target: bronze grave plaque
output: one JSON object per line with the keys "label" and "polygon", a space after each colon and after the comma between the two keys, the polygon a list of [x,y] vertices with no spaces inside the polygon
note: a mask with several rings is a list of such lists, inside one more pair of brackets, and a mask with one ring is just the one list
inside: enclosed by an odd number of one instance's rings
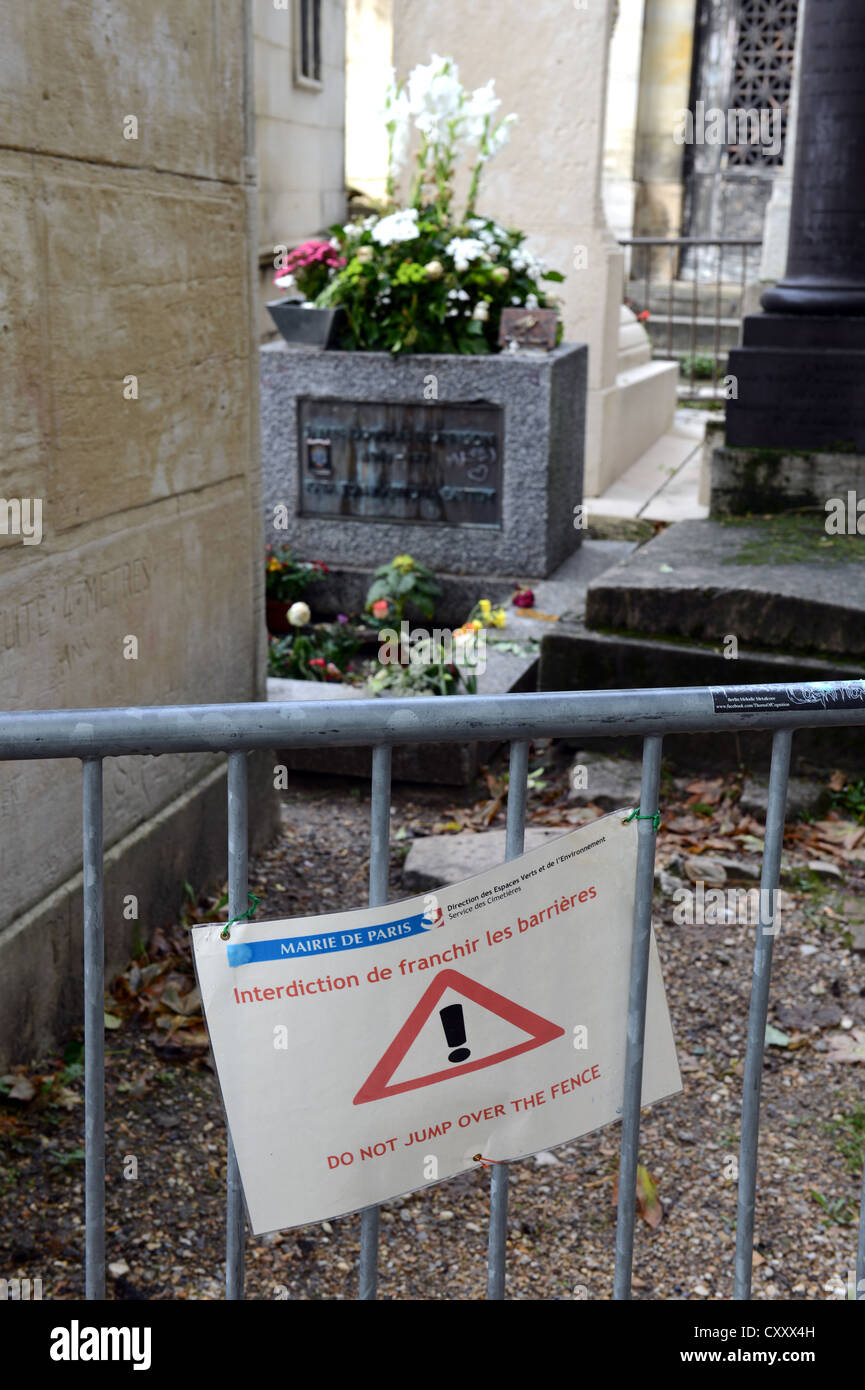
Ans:
{"label": "bronze grave plaque", "polygon": [[503,433],[502,407],[485,403],[464,404],[368,402],[302,397],[298,402],[299,516],[422,524],[501,528]]}

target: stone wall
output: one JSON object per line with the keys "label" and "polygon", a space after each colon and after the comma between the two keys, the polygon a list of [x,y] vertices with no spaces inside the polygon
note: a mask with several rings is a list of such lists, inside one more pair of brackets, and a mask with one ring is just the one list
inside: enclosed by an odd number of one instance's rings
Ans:
{"label": "stone wall", "polygon": [[[41,535],[0,535],[0,710],[235,701],[262,698],[265,678],[257,361],[254,345],[255,176],[246,9],[234,0],[36,0],[0,9],[0,227],[5,271],[0,324],[7,362],[0,379],[4,499],[29,499],[41,514]],[[32,1052],[78,1019],[80,1008],[80,767],[64,762],[4,764],[0,774],[0,1058]],[[225,794],[223,762],[211,757],[109,759],[105,768],[105,843],[114,847],[114,897],[105,904],[109,967],[123,965],[136,925],[119,914],[123,896],[136,895],[143,936],[178,902],[184,878],[199,887],[223,872],[225,845],[201,829],[218,823]],[[270,802],[253,796],[261,834],[271,826]]]}

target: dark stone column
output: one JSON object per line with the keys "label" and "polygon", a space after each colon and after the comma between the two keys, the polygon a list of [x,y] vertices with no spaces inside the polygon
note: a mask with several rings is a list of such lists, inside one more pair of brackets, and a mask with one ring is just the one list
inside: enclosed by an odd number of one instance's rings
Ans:
{"label": "dark stone column", "polygon": [[787,270],[784,279],[761,296],[765,313],[744,319],[742,346],[731,353],[729,371],[738,381],[738,399],[727,402],[727,444],[766,448],[865,451],[865,0],[809,0],[805,12],[793,200]]}
{"label": "dark stone column", "polygon": [[764,293],[761,303],[768,312],[828,315],[865,315],[865,3],[861,0],[815,0],[806,7],[797,131],[797,149],[787,268],[784,280]]}

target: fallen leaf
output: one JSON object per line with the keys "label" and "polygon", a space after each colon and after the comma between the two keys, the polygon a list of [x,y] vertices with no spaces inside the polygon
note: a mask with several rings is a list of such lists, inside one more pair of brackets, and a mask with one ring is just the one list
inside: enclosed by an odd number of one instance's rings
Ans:
{"label": "fallen leaf", "polygon": [[782,1048],[787,1048],[790,1044],[790,1036],[768,1023],[766,1027],[765,1041],[767,1046],[774,1046]]}
{"label": "fallen leaf", "polygon": [[[639,1216],[653,1229],[657,1229],[663,1218],[663,1208],[658,1196],[657,1184],[644,1166],[637,1164],[636,1203]],[[619,1178],[616,1174],[611,1194],[611,1205],[616,1206],[618,1202]]]}
{"label": "fallen leaf", "polygon": [[656,1182],[643,1165],[638,1165],[637,1176],[637,1202],[639,1214],[650,1228],[655,1229],[660,1225],[663,1218],[663,1208],[658,1196],[658,1190]]}
{"label": "fallen leaf", "polygon": [[36,1088],[32,1081],[26,1076],[17,1074],[10,1074],[0,1079],[5,1083],[10,1085],[10,1089],[6,1094],[8,1099],[17,1100],[24,1102],[30,1102],[36,1095]]}
{"label": "fallen leaf", "polygon": [[688,783],[685,790],[690,794],[688,804],[700,803],[708,805],[717,804],[720,800],[723,788],[723,779],[709,780],[698,780]]}
{"label": "fallen leaf", "polygon": [[122,1027],[122,1019],[115,1014],[105,1011],[104,1014],[104,1028],[112,1030]]}

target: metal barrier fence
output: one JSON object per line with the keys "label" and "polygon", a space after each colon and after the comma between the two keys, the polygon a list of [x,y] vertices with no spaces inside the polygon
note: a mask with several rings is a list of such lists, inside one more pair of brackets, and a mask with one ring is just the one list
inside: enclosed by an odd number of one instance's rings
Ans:
{"label": "metal barrier fence", "polygon": [[[614,1299],[630,1299],[646,1000],[654,881],[655,833],[652,816],[658,810],[662,744],[664,734],[757,730],[772,731],[771,765],[743,1088],[734,1299],[750,1299],[762,1072],[774,938],[773,913],[778,888],[792,733],[797,728],[865,724],[865,682],[731,688],[718,707],[711,688],[691,688],[430,698],[26,712],[0,716],[0,760],[75,758],[82,760],[85,1040],[85,1282],[87,1299],[105,1298],[104,965],[102,759],[113,756],[198,752],[227,752],[229,918],[246,912],[248,886],[247,753],[255,749],[372,745],[369,904],[378,907],[388,900],[391,747],[404,743],[510,741],[506,860],[523,853],[530,738],[642,736],[643,754],[631,967],[615,1257]],[[226,1233],[226,1298],[244,1297],[244,1217],[238,1167],[229,1134]],[[488,1299],[505,1298],[508,1166],[501,1163],[492,1169],[488,1261]],[[359,1298],[374,1300],[377,1286],[378,1208],[362,1212]],[[865,1183],[864,1173],[856,1270],[856,1291],[865,1284]]]}
{"label": "metal barrier fence", "polygon": [[[682,380],[689,378],[688,385],[680,389],[680,399],[701,399],[696,360],[701,352],[712,359],[711,390],[704,399],[723,401],[723,380],[729,348],[739,341],[749,276],[748,256],[762,246],[761,238],[714,238],[637,236],[619,239],[619,245],[635,253],[627,283],[634,288],[642,281],[643,307],[652,313],[647,325],[655,359],[680,361]],[[660,273],[653,262],[667,251],[667,260]],[[690,257],[690,280],[683,277],[683,268]],[[687,349],[674,341],[683,338],[687,340]],[[734,253],[732,270],[726,252]],[[732,291],[738,291],[735,301],[729,302]],[[657,288],[657,300],[653,299],[653,283]],[[734,343],[722,344],[724,335]],[[754,281],[759,277],[752,271],[749,278]],[[642,261],[642,270],[635,262],[639,256]]]}

